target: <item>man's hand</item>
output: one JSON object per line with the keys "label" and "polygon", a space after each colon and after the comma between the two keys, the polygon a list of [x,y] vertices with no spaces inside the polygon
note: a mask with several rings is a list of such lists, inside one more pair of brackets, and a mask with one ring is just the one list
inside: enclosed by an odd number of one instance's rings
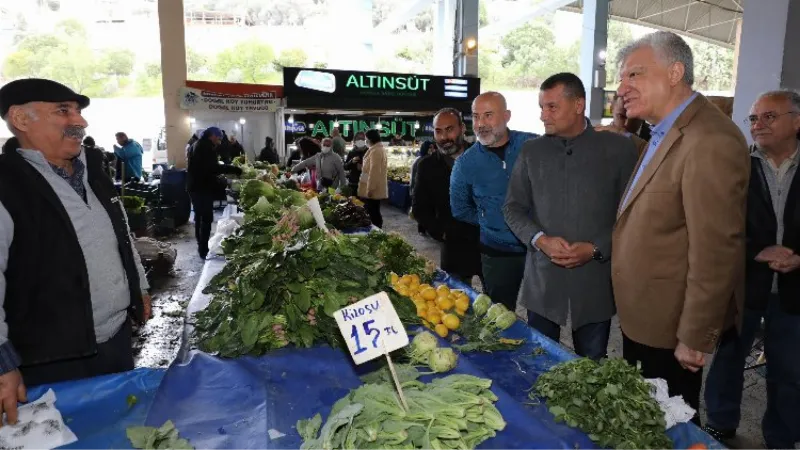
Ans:
{"label": "man's hand", "polygon": [[674,355],[678,362],[683,368],[692,372],[696,372],[706,365],[706,357],[705,353],[694,350],[690,348],[681,342],[679,342],[675,350]]}
{"label": "man's hand", "polygon": [[536,247],[552,260],[558,258],[565,258],[570,256],[570,252],[569,243],[561,237],[550,237],[542,234],[534,243]]}
{"label": "man's hand", "polygon": [[142,293],[143,313],[143,321],[146,322],[151,318],[152,310],[152,300],[151,296],[147,293]]}
{"label": "man's hand", "polygon": [[2,415],[4,411],[7,416],[7,422],[12,425],[17,424],[17,402],[27,402],[26,393],[26,389],[19,369],[0,375],[0,426],[2,426]]}
{"label": "man's hand", "polygon": [[357,156],[351,159],[353,160],[350,160],[354,163],[359,163],[361,161],[361,157]]}
{"label": "man's hand", "polygon": [[570,269],[582,266],[592,260],[594,252],[594,244],[583,242],[569,244],[568,250],[570,250],[566,256],[557,258],[552,258],[552,262],[562,267]]}
{"label": "man's hand", "polygon": [[794,254],[792,250],[788,248],[778,245],[773,245],[762,250],[754,259],[758,262],[767,263],[771,263],[785,260]]}
{"label": "man's hand", "polygon": [[626,130],[622,128],[617,126],[612,123],[608,125],[604,126],[595,126],[594,130],[599,131],[605,131],[612,132],[617,134],[624,135],[626,132]]}
{"label": "man's hand", "polygon": [[769,263],[769,267],[773,270],[785,274],[797,270],[800,266],[800,255],[794,254],[782,260],[774,261]]}

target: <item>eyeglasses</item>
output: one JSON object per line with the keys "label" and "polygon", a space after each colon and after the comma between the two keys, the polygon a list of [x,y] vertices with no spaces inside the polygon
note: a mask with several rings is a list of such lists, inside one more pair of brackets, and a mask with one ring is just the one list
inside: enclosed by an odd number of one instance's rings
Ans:
{"label": "eyeglasses", "polygon": [[786,113],[778,114],[774,112],[770,112],[764,113],[760,115],[751,115],[746,118],[743,122],[747,125],[753,126],[757,124],[759,120],[765,125],[768,126],[775,122],[779,117],[792,114],[799,114],[795,111],[791,111]]}

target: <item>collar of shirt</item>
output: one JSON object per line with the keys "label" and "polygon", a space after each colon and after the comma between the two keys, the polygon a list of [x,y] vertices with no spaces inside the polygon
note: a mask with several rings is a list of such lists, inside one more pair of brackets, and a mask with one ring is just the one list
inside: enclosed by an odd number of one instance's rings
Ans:
{"label": "collar of shirt", "polygon": [[[753,146],[754,149],[751,153],[751,155],[759,159],[766,161],[772,165],[776,170],[778,169],[775,165],[771,158],[767,155],[765,151],[756,145]],[[800,142],[798,142],[797,148],[793,154],[786,160],[782,164],[782,166],[787,164],[791,167],[800,164]]]}
{"label": "collar of shirt", "polygon": [[651,142],[653,141],[660,142],[666,134],[672,127],[678,118],[698,95],[695,91],[692,95],[676,108],[672,111],[660,122],[651,129]]}
{"label": "collar of shirt", "polygon": [[32,165],[41,168],[48,168],[61,177],[85,199],[85,188],[87,181],[85,155],[83,151],[73,160],[73,175],[69,176],[65,170],[50,163],[39,150],[25,149],[20,148],[16,150],[22,157]]}

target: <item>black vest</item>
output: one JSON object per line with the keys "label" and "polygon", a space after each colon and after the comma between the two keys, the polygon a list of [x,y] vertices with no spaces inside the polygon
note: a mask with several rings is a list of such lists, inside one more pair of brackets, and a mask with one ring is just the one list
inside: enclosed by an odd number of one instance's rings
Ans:
{"label": "black vest", "polygon": [[[5,273],[6,287],[4,306],[9,339],[22,359],[22,366],[28,366],[90,356],[97,353],[87,266],[75,230],[64,206],[45,178],[17,152],[15,143],[8,142],[0,156],[0,201],[9,213],[14,223],[14,233]],[[87,174],[89,186],[109,215],[118,241],[118,246],[131,293],[131,311],[141,322],[142,304],[140,283],[127,226],[114,185],[102,169],[102,154],[96,150],[86,150]]]}
{"label": "black vest", "polygon": [[[760,159],[751,156],[751,175],[748,194],[746,231],[747,239],[746,286],[747,287],[746,306],[751,309],[762,310],[766,309],[775,274],[766,263],[758,263],[753,259],[763,249],[776,244],[777,221],[766,176]],[[783,246],[792,249],[796,254],[800,254],[800,173],[796,173],[786,198],[783,220],[784,225]],[[786,274],[778,274],[778,288],[783,312],[794,315],[800,315],[800,269]]]}

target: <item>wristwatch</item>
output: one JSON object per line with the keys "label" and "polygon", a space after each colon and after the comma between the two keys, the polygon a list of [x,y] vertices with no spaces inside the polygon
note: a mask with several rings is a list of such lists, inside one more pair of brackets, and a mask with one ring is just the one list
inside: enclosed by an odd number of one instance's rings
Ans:
{"label": "wristwatch", "polygon": [[598,247],[595,244],[593,247],[592,259],[596,261],[601,261],[603,260],[603,256],[601,252]]}

